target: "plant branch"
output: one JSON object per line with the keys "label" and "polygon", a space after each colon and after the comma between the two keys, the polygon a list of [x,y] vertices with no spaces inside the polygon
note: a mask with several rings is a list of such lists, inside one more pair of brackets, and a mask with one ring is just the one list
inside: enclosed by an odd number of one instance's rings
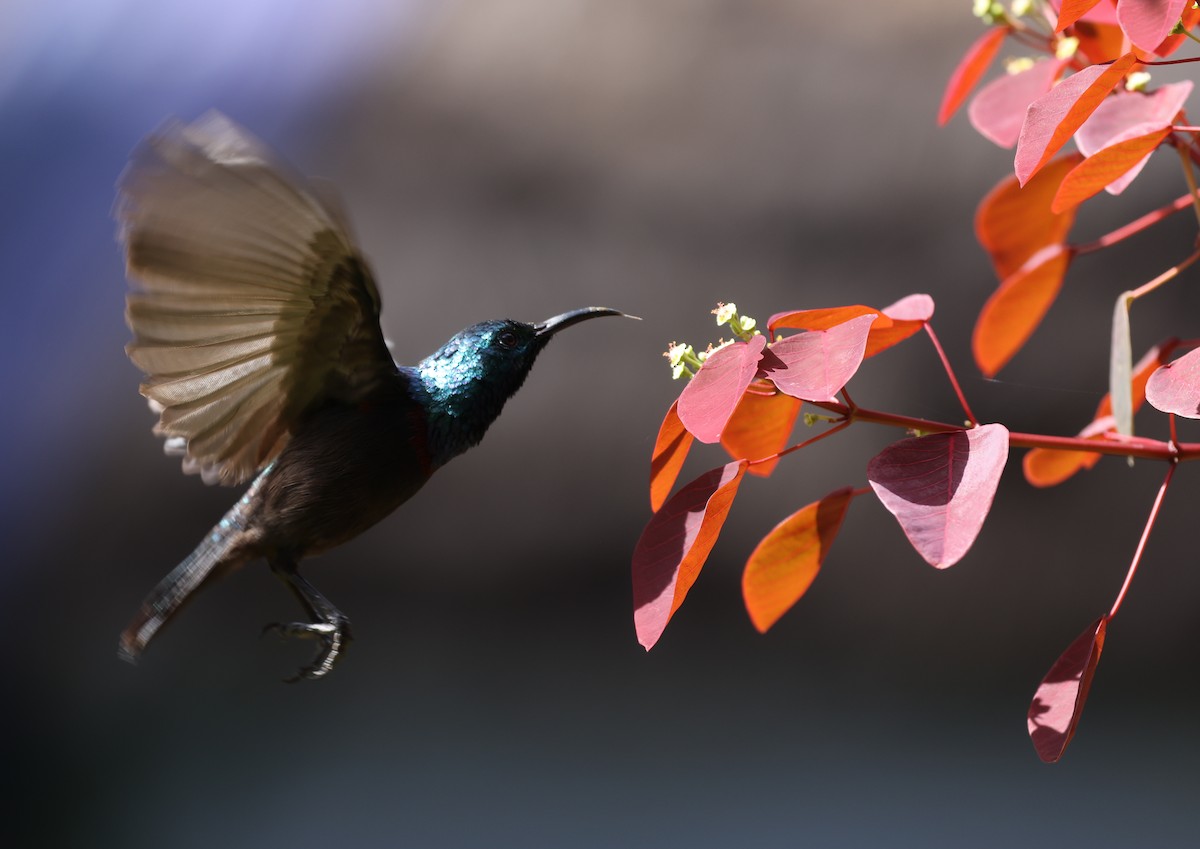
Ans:
{"label": "plant branch", "polygon": [[851,420],[847,418],[828,430],[800,443],[794,445],[774,454],[748,462],[748,465],[753,465],[778,459],[795,452],[830,436],[846,428],[851,424]]}
{"label": "plant branch", "polygon": [[1111,246],[1142,231],[1193,204],[1193,195],[1188,193],[1168,204],[1142,216],[1100,237],[1093,242],[1072,246],[1071,250],[1077,255],[1081,255],[1098,251]]}
{"label": "plant branch", "polygon": [[[1011,447],[1075,451],[1175,462],[1200,460],[1200,443],[1174,443],[1140,437],[1067,437],[1010,431],[1009,442]],[[883,412],[862,407],[851,408],[838,402],[805,402],[847,418],[840,427],[855,421],[862,421],[926,433],[945,433],[968,430],[960,425]]]}
{"label": "plant branch", "polygon": [[969,405],[943,348],[930,323],[926,320],[924,328],[940,360],[963,410],[969,422],[973,425],[979,421],[972,411]]}
{"label": "plant branch", "polygon": [[1161,505],[1167,489],[1171,481],[1176,467],[1176,463],[1171,463],[1156,496],[1124,582],[1107,616],[1111,620],[1117,613],[1125,597],[1137,570],[1149,536],[1160,510]]}
{"label": "plant branch", "polygon": [[1200,258],[1200,248],[1196,248],[1187,258],[1150,281],[1128,293],[1128,297],[1131,302],[1153,291],[1171,280]]}
{"label": "plant branch", "polygon": [[1190,194],[1192,198],[1192,204],[1197,217],[1197,223],[1200,224],[1200,195],[1197,191],[1197,186],[1192,166],[1192,155],[1190,151],[1181,146],[1176,145],[1176,149],[1179,155],[1184,173],[1185,179],[1188,185]]}

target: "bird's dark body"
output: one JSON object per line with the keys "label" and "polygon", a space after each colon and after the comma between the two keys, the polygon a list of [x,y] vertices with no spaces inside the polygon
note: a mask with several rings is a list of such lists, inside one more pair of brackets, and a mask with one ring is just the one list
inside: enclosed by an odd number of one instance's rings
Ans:
{"label": "bird's dark body", "polygon": [[396,385],[381,388],[358,404],[330,403],[306,416],[267,473],[254,501],[247,505],[254,555],[268,557],[285,550],[297,558],[317,554],[354,538],[391,513],[423,486],[433,472],[427,452],[426,416],[398,377]]}
{"label": "bird's dark body", "polygon": [[120,640],[121,654],[132,661],[202,585],[252,560],[264,558],[302,604],[310,621],[273,626],[283,635],[316,638],[323,647],[302,676],[316,679],[328,673],[350,640],[349,621],[298,572],[301,560],[359,536],[415,494],[437,468],[477,444],[530,371],[537,356],[557,331],[589,318],[622,314],[607,308],[585,307],[534,325],[505,319],[481,322],[458,333],[414,368],[395,365],[379,328],[380,296],[339,208],[318,187],[291,171],[254,138],[222,116],[211,115],[192,125],[169,124],[138,150],[121,180],[117,211],[133,290],[127,298],[127,320],[135,335],[126,351],[148,376],[141,388],[161,417],[155,431],[167,437],[167,452],[184,456],[184,471],[201,473],[207,482],[251,483],[244,494],[191,553],[148,596]]}

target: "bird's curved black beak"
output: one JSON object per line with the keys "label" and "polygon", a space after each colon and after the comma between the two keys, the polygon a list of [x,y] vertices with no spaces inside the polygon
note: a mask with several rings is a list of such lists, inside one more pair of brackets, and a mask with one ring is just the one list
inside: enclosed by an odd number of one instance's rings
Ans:
{"label": "bird's curved black beak", "polygon": [[619,316],[639,320],[638,316],[632,316],[610,308],[598,307],[586,307],[561,314],[534,325],[535,336],[546,339],[563,329],[588,319],[604,316]]}

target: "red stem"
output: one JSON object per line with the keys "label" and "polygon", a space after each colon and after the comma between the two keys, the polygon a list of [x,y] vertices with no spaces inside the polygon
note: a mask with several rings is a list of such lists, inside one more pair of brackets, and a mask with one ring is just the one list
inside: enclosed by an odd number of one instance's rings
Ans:
{"label": "red stem", "polygon": [[837,432],[846,428],[851,424],[851,420],[848,418],[833,427],[805,441],[789,447],[781,451],[763,458],[756,459],[748,462],[748,465],[753,465],[778,459],[788,454],[796,452]]}
{"label": "red stem", "polygon": [[[1173,462],[1200,460],[1200,443],[1173,443],[1139,437],[1105,438],[1066,437],[1020,432],[1009,432],[1009,443],[1011,447],[1079,451]],[[967,430],[964,426],[894,414],[858,407],[853,409],[836,402],[805,402],[847,418],[839,427],[856,420],[930,433],[946,433]]]}
{"label": "red stem", "polygon": [[1125,597],[1137,570],[1150,533],[1159,513],[1162,502],[1176,467],[1176,463],[1171,463],[1156,496],[1124,582],[1107,617],[1110,621],[1117,613]]}
{"label": "red stem", "polygon": [[1170,215],[1192,206],[1193,198],[1189,192],[1174,201],[1100,237],[1092,242],[1070,247],[1076,255],[1080,255],[1095,252],[1115,244],[1138,233],[1163,220]]}
{"label": "red stem", "polygon": [[969,422],[976,424],[979,420],[971,410],[951,365],[929,321],[924,323],[924,328],[931,341],[949,379],[962,408]]}

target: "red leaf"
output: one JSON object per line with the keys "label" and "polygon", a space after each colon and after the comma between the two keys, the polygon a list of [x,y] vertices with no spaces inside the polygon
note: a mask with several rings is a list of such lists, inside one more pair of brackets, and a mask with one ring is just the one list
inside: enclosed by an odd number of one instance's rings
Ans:
{"label": "red leaf", "polygon": [[1021,129],[1015,159],[1015,173],[1023,186],[1070,138],[1135,64],[1137,59],[1133,53],[1127,53],[1108,66],[1092,65],[1072,75],[1030,104]]}
{"label": "red leaf", "polygon": [[1008,32],[1006,27],[992,27],[977,39],[968,49],[951,75],[945,90],[937,118],[939,126],[945,125],[977,83],[990,64]]}
{"label": "red leaf", "polygon": [[1171,129],[1167,127],[1122,141],[1105,148],[1076,166],[1061,183],[1051,207],[1053,212],[1059,212],[1082,203],[1136,167],[1140,169],[1149,156],[1170,133]]}
{"label": "red leaf", "polygon": [[[1171,125],[1194,87],[1191,81],[1162,86],[1151,94],[1132,92],[1118,92],[1103,102],[1076,133],[1075,140],[1079,149],[1085,156],[1090,157],[1115,144]],[[1143,163],[1138,163],[1123,176],[1116,179],[1105,187],[1110,194],[1117,195],[1140,173]]]}
{"label": "red leaf", "polygon": [[797,398],[813,401],[832,401],[857,370],[862,361],[869,331],[877,315],[868,313],[825,330],[807,331],[778,340],[767,347],[760,364],[760,374],[773,381],[780,391]]}
{"label": "red leaf", "polygon": [[1027,266],[1005,280],[989,299],[979,314],[973,334],[972,346],[976,363],[985,376],[993,377],[1024,344],[1040,322],[1058,294],[1072,254],[1055,244],[1029,260]]}
{"label": "red leaf", "polygon": [[1029,68],[1016,74],[1007,74],[990,82],[980,90],[968,107],[968,116],[972,125],[981,135],[1002,147],[1012,147],[1018,141],[1028,105],[1051,89],[1052,84],[1066,64],[1066,60],[1042,59]]}
{"label": "red leaf", "polygon": [[926,561],[937,569],[949,568],[964,556],[977,536],[988,513],[1008,456],[1008,431],[1002,424],[988,424],[971,429],[902,440],[891,445],[870,461],[867,472],[871,486],[886,508],[896,517],[909,540]]}
{"label": "red leaf", "polygon": [[1153,52],[1165,40],[1192,0],[1120,0],[1117,6],[1117,20],[1134,45],[1148,52]]}
{"label": "red leaf", "polygon": [[1100,0],[1063,0],[1055,28],[1055,32],[1061,32],[1081,18],[1097,4]]}
{"label": "red leaf", "polygon": [[1083,159],[1077,154],[1069,154],[1046,166],[1022,189],[1014,176],[1000,182],[981,202],[975,218],[976,237],[989,253],[999,279],[1003,281],[1022,268],[1030,258],[1048,245],[1063,243],[1074,220],[1074,209],[1054,214],[1051,204],[1064,176]]}
{"label": "red leaf", "polygon": [[[785,447],[801,407],[800,401],[782,393],[773,392],[763,393],[747,389],[721,435],[721,443],[733,459],[759,460],[777,453]],[[757,476],[768,477],[779,462],[776,458],[749,466],[748,471]]]}
{"label": "red leaf", "polygon": [[1044,762],[1053,763],[1059,760],[1075,733],[1103,647],[1108,619],[1102,616],[1079,636],[1055,662],[1037,689],[1027,716],[1028,731],[1040,759]]}
{"label": "red leaf", "polygon": [[652,455],[650,481],[650,497],[652,511],[657,511],[665,501],[685,460],[693,440],[692,434],[685,429],[677,413],[677,402],[673,402],[660,427]]}
{"label": "red leaf", "polygon": [[[1094,452],[1073,451],[1035,448],[1026,453],[1023,462],[1025,477],[1030,484],[1039,487],[1049,487],[1061,483],[1083,468],[1090,469],[1098,462],[1102,455]],[[1162,364],[1166,351],[1174,349],[1177,340],[1171,339],[1153,347],[1134,365],[1131,392],[1134,413],[1140,408],[1145,400],[1147,382],[1152,373]],[[1106,393],[1098,405],[1094,418],[1078,435],[1079,438],[1100,438],[1106,432],[1115,428],[1110,395]]]}
{"label": "red leaf", "polygon": [[706,443],[717,443],[728,420],[733,413],[746,388],[754,378],[766,341],[760,334],[747,342],[736,342],[713,352],[684,389],[678,401],[678,414],[685,427],[699,440]]}
{"label": "red leaf", "polygon": [[839,531],[854,493],[853,488],[846,486],[804,507],[779,524],[759,543],[746,564],[742,583],[744,600],[751,619],[757,629],[764,633],[803,596],[813,581],[828,550]]}
{"label": "red leaf", "polygon": [[1200,349],[1196,349],[1155,370],[1148,380],[1145,390],[1146,398],[1152,406],[1160,411],[1191,419],[1200,418]]}
{"label": "red leaf", "polygon": [[707,472],[680,490],[649,521],[635,547],[632,562],[632,573],[635,627],[639,642],[648,650],[657,642],[671,617],[681,604],[697,577],[719,535],[747,466],[746,461],[737,461]]}

